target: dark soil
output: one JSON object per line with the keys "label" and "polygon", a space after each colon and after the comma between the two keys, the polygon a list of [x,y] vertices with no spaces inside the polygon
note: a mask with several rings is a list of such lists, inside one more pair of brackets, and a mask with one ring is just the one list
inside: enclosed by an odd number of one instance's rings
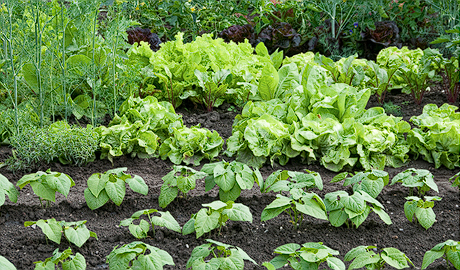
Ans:
{"label": "dark soil", "polygon": [[[161,178],[171,170],[173,163],[157,159],[134,159],[127,157],[122,157],[115,160],[113,165],[107,160],[100,160],[82,167],[65,166],[57,163],[42,168],[65,173],[71,176],[76,183],[67,198],[58,194],[56,203],[47,208],[41,208],[38,198],[28,186],[21,190],[18,203],[14,204],[8,201],[0,209],[0,254],[8,259],[19,269],[34,269],[34,261],[45,260],[57,248],[63,250],[71,246],[73,251],[82,253],[86,258],[88,269],[107,269],[106,258],[113,248],[137,240],[131,235],[126,227],[119,227],[120,221],[131,216],[135,211],[152,208],[161,210],[158,205],[158,198],[162,182]],[[295,230],[289,220],[289,216],[284,214],[266,222],[260,222],[260,215],[265,206],[274,200],[275,194],[261,194],[256,186],[251,191],[243,191],[237,202],[250,206],[254,222],[229,222],[220,234],[214,232],[199,239],[192,235],[185,236],[162,228],[156,228],[155,236],[150,230],[150,236],[142,241],[165,250],[171,254],[176,265],[167,269],[184,269],[193,248],[204,243],[206,237],[240,247],[260,265],[265,261],[269,261],[274,257],[273,250],[277,247],[287,243],[322,242],[329,247],[340,251],[340,260],[351,249],[360,245],[374,245],[379,248],[394,247],[405,253],[420,270],[424,253],[438,243],[451,239],[460,241],[460,202],[458,189],[452,187],[448,179],[458,172],[443,168],[435,169],[433,165],[420,160],[411,162],[406,168],[387,168],[391,178],[398,173],[410,167],[428,169],[432,172],[439,187],[439,194],[430,191],[428,195],[437,195],[444,198],[435,204],[434,210],[438,221],[426,231],[419,224],[411,223],[405,217],[403,208],[405,197],[409,195],[409,190],[400,185],[386,186],[377,199],[385,205],[385,209],[392,219],[393,225],[386,225],[373,212],[359,228],[333,227],[327,222],[307,217],[300,229]],[[142,176],[149,187],[149,194],[145,196],[136,193],[128,192],[121,206],[117,207],[111,202],[92,212],[86,205],[83,192],[87,186],[86,181],[91,174],[105,171],[115,167],[128,167],[128,172]],[[39,228],[24,227],[24,222],[51,218],[68,221],[88,220],[87,227],[98,234],[98,240],[91,238],[81,249],[64,241],[59,245],[47,240]],[[225,139],[231,135],[231,125],[237,112],[228,106],[211,113],[184,108],[179,110],[187,126],[199,124],[204,127],[218,131]],[[208,203],[218,199],[217,189],[205,194],[204,181],[200,180],[195,190],[191,191],[189,199],[177,199],[165,209],[171,212],[180,224],[184,225],[193,213],[197,212],[203,203]],[[341,183],[329,183],[336,174],[318,165],[304,165],[293,159],[283,169],[300,171],[306,169],[319,172],[325,184],[324,190],[316,192],[323,197],[326,193],[342,189]],[[408,95],[395,94],[388,95],[387,99],[400,107],[405,120],[421,113],[422,107],[414,104]],[[427,94],[423,104],[434,103],[440,105],[445,102],[445,96],[437,90]],[[1,167],[0,173],[15,183],[22,177],[23,173],[14,174]],[[11,149],[2,146],[0,150],[0,163],[11,154]],[[261,171],[265,177],[281,167],[264,166]],[[446,263],[439,259],[428,269],[445,269]],[[265,269],[247,262],[244,269]],[[375,99],[371,99],[370,106],[377,106]]]}

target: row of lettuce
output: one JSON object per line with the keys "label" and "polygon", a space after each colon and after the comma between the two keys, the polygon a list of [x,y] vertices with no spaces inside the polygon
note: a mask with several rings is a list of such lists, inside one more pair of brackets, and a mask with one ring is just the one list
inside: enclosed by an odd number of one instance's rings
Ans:
{"label": "row of lettuce", "polygon": [[[135,238],[142,239],[149,236],[150,227],[155,235],[155,228],[163,227],[184,235],[195,233],[197,238],[225,226],[228,220],[243,222],[253,222],[253,217],[249,207],[243,204],[234,202],[239,196],[242,189],[251,189],[256,182],[262,193],[272,192],[277,193],[276,198],[263,210],[260,218],[262,222],[272,219],[283,213],[289,214],[290,221],[296,228],[300,227],[305,216],[309,216],[330,222],[333,226],[359,227],[373,211],[389,226],[392,221],[377,198],[386,185],[399,183],[411,189],[403,210],[409,222],[417,221],[423,228],[428,229],[435,223],[434,202],[442,199],[437,196],[427,196],[427,193],[438,192],[438,188],[430,171],[417,169],[408,169],[394,176],[391,181],[387,172],[375,170],[355,174],[343,173],[337,175],[331,182],[343,182],[344,187],[351,187],[352,195],[343,190],[327,193],[323,198],[310,190],[314,189],[323,190],[323,181],[320,175],[314,172],[275,171],[264,180],[258,169],[252,170],[245,164],[233,161],[208,164],[199,171],[183,166],[175,166],[172,171],[162,178],[163,182],[158,200],[160,207],[165,208],[178,197],[179,191],[185,198],[189,191],[195,189],[198,179],[204,178],[207,192],[218,185],[220,199],[206,204],[181,227],[169,211],[163,212],[156,209],[146,209],[137,211],[128,218],[120,222],[120,226],[128,227],[129,231]],[[147,196],[149,188],[140,176],[124,173],[128,168],[116,168],[103,173],[95,173],[88,178],[84,196],[88,207],[93,211],[111,201],[118,206],[123,202],[126,191],[126,184],[136,192]],[[304,250],[297,244],[287,244],[274,250],[279,255],[269,263],[262,264],[269,269],[281,268],[288,263],[295,269],[300,269],[295,265],[309,263],[318,265],[327,261],[328,266],[333,269],[345,269],[344,262],[330,257],[339,253],[319,243],[307,243]],[[25,175],[15,184],[22,189],[28,184],[39,198],[49,204],[55,201],[56,191],[67,197],[74,182],[71,177],[65,174],[48,170]],[[72,244],[81,247],[92,237],[97,239],[97,234],[86,227],[86,220],[72,222],[58,221],[52,219],[24,222],[25,227],[38,226],[50,241],[60,244],[63,235]],[[110,269],[125,269],[126,265],[159,264],[162,260],[155,256],[173,259],[157,249],[140,242],[133,242],[111,252],[107,257]],[[360,246],[353,249],[345,255],[345,261],[353,260],[348,269],[388,264],[398,269],[407,268],[409,263],[413,265],[409,258],[394,248],[383,249],[381,257],[374,252],[377,247],[371,246]],[[204,244],[193,251],[187,266],[198,269],[211,266],[215,269],[244,269],[243,259],[257,263],[244,253],[238,254],[229,253],[222,259],[209,260],[210,252],[206,251],[213,244],[226,248],[233,248],[222,243],[208,240],[211,244]],[[61,262],[63,269],[85,269],[86,263],[83,255],[77,253],[74,257],[70,249],[61,253],[58,248],[52,256],[43,262],[37,262],[35,269],[52,269]],[[422,265],[422,270],[440,257],[445,256],[458,270],[460,265],[456,259],[460,251],[459,243],[449,239],[425,254]],[[0,206],[4,204],[7,195],[12,202],[17,202],[19,194],[15,186],[0,174]],[[225,268],[225,261],[231,254],[235,255],[237,268]],[[459,186],[460,173],[452,176],[453,186]],[[163,264],[140,269],[162,269]],[[0,263],[10,266],[0,256]],[[303,252],[312,253],[302,257]]]}

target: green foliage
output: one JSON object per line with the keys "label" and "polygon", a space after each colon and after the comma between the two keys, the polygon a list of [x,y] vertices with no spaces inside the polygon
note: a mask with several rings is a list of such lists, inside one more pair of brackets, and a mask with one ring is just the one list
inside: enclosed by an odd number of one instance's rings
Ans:
{"label": "green foliage", "polygon": [[86,164],[95,160],[95,153],[98,149],[99,141],[99,134],[89,125],[85,128],[75,126],[71,127],[67,122],[59,121],[52,124],[48,127],[39,128],[33,126],[25,127],[19,132],[10,137],[10,142],[13,149],[13,157],[11,157],[5,162],[11,170],[32,169],[43,164],[48,164],[54,161],[58,161],[64,164],[73,164],[79,166]]}
{"label": "green foliage", "polygon": [[402,111],[401,106],[394,104],[390,101],[391,102],[385,102],[383,105],[383,107],[386,113],[397,117],[402,117],[403,115]]}
{"label": "green foliage", "polygon": [[436,216],[432,208],[434,207],[434,201],[438,201],[442,199],[437,196],[432,197],[430,196],[424,196],[425,201],[418,197],[412,196],[408,196],[410,197],[406,197],[407,202],[404,205],[404,209],[405,215],[410,222],[415,221],[414,216],[415,214],[416,219],[421,226],[426,229],[430,228],[434,224]]}
{"label": "green foliage", "polygon": [[19,193],[15,187],[11,182],[9,182],[7,178],[0,174],[0,207],[4,204],[6,199],[6,195],[8,195],[10,201],[16,203],[19,195]]}
{"label": "green foliage", "polygon": [[327,70],[331,76],[334,83],[343,83],[347,84],[351,86],[356,86],[360,85],[363,81],[365,77],[363,66],[356,63],[356,62],[361,61],[356,59],[358,55],[357,54],[350,56],[347,58],[343,58],[339,61],[335,62],[331,59],[316,52],[314,59],[315,62]]}
{"label": "green foliage", "polygon": [[338,227],[345,223],[348,227],[350,226],[348,222],[349,221],[358,228],[367,218],[371,210],[374,212],[388,225],[392,224],[390,217],[384,210],[384,206],[379,202],[363,190],[357,190],[351,195],[344,191],[338,191],[325,194],[324,203],[329,214],[329,221],[333,226]]}
{"label": "green foliage", "polygon": [[[354,175],[350,173],[346,172],[342,173],[334,177],[331,183],[340,181],[345,179],[343,186],[347,186],[351,185],[353,187],[353,191],[361,190],[364,191],[372,197],[375,198],[378,196],[383,189],[384,186],[388,185],[389,181],[389,176],[387,172],[379,170],[370,170],[372,171],[359,172]],[[347,177],[348,175],[352,175],[352,177]]]}
{"label": "green foliage", "polygon": [[21,108],[17,110],[18,116],[18,122],[16,126],[15,119],[15,110],[11,109],[6,109],[0,112],[0,143],[10,143],[10,137],[17,133],[17,129],[21,131],[32,126],[35,127],[39,127],[40,123],[40,120],[38,116],[33,110],[32,106],[21,106]]}
{"label": "green foliage", "polygon": [[74,181],[67,175],[63,173],[56,172],[52,172],[49,168],[46,172],[40,171],[30,174],[24,175],[16,184],[20,189],[29,184],[32,188],[33,192],[40,198],[40,204],[44,200],[48,202],[48,206],[51,201],[55,202],[55,193],[58,192],[62,194],[67,197],[71,187],[75,185]]}
{"label": "green foliage", "polygon": [[115,247],[107,257],[107,262],[111,270],[123,270],[130,269],[149,270],[147,269],[159,270],[163,269],[164,265],[175,265],[172,258],[169,253],[151,245],[137,241],[123,245],[119,248]]}
{"label": "green foliage", "polygon": [[205,158],[212,161],[219,154],[222,149],[224,141],[220,135],[215,131],[211,132],[210,130],[203,128],[199,128],[199,126],[193,126],[190,128],[183,126],[180,127],[174,128],[173,127],[172,136],[164,141],[160,146],[159,153],[161,159],[166,160],[168,157],[171,162],[178,165],[183,162],[188,165],[192,164],[195,166],[199,166],[201,160]]}
{"label": "green foliage", "polygon": [[229,201],[225,203],[221,201],[215,201],[208,204],[201,204],[205,207],[209,207],[209,209],[204,208],[200,209],[197,213],[192,215],[190,220],[183,226],[182,233],[185,235],[190,234],[196,231],[196,238],[200,237],[204,234],[209,232],[217,228],[221,229],[225,225],[228,220],[237,221],[247,221],[252,223],[252,215],[250,211],[249,207],[239,203],[234,203],[233,201]]}
{"label": "green foliage", "polygon": [[57,222],[53,217],[52,219],[44,220],[43,219],[36,221],[26,221],[24,224],[25,227],[36,226],[40,227],[47,238],[56,243],[59,244],[61,243],[61,237],[63,232],[68,241],[74,244],[78,247],[82,247],[83,244],[91,237],[97,238],[96,233],[88,230],[85,224],[88,221],[84,220],[75,222],[69,222],[61,221]]}
{"label": "green foliage", "polygon": [[41,261],[35,262],[35,270],[54,270],[60,263],[63,270],[86,270],[86,261],[83,255],[77,252],[76,255],[71,255],[73,254],[70,247],[61,253],[58,248],[53,251],[53,256],[48,258],[43,262]]}
{"label": "green foliage", "polygon": [[392,180],[390,185],[400,182],[403,186],[411,188],[411,195],[413,188],[417,188],[418,192],[423,197],[425,193],[431,189],[439,193],[437,185],[434,181],[433,176],[430,171],[422,169],[417,169],[411,168],[397,174]]}
{"label": "green foliage", "polygon": [[449,177],[449,181],[453,182],[452,183],[453,188],[454,187],[458,187],[460,190],[460,172],[456,174],[450,178]]}
{"label": "green foliage", "polygon": [[333,256],[339,255],[339,252],[326,246],[321,242],[309,242],[301,245],[294,243],[287,244],[277,247],[273,252],[280,255],[278,255],[268,263],[263,264],[269,269],[278,269],[284,267],[287,263],[293,269],[299,270],[302,269],[318,269],[323,262],[327,263],[328,268],[335,270],[346,270],[344,263],[339,259]]}
{"label": "green foliage", "polygon": [[148,187],[140,176],[136,175],[133,177],[129,174],[123,173],[128,169],[125,167],[108,170],[104,173],[96,173],[90,176],[87,182],[88,186],[83,193],[87,204],[90,209],[94,210],[102,206],[111,200],[118,206],[122,204],[126,191],[126,182],[132,190],[143,195],[147,195],[148,191]]}
{"label": "green foliage", "polygon": [[266,180],[260,179],[258,182],[258,184],[262,193],[266,193],[271,191],[275,192],[290,191],[293,189],[301,189],[304,191],[315,187],[322,191],[323,187],[323,182],[321,176],[316,172],[310,171],[305,169],[306,173],[302,172],[283,170],[284,171],[278,170],[269,175]]}
{"label": "green foliage", "polygon": [[217,71],[210,76],[206,73],[200,72],[198,69],[194,72],[199,81],[199,87],[196,92],[197,92],[196,97],[200,103],[204,105],[208,112],[212,111],[213,107],[219,107],[223,102],[227,91],[228,84],[232,78],[230,70],[221,70]]}
{"label": "green foliage", "polygon": [[[146,209],[144,210],[140,210],[134,213],[131,217],[120,222],[120,226],[129,226],[129,230],[134,237],[141,239],[147,237],[148,232],[150,229],[150,224],[146,221],[142,219],[140,220],[139,225],[134,224],[133,221],[139,219],[143,215],[147,215],[150,222],[152,226],[153,232],[155,235],[155,226],[165,227],[176,232],[181,233],[181,227],[170,213],[169,211],[165,212],[159,211],[155,209]],[[152,213],[157,213],[161,216],[151,216]]]}
{"label": "green foliage", "polygon": [[206,191],[210,191],[217,184],[219,187],[219,197],[222,202],[235,201],[240,195],[242,189],[252,189],[254,182],[259,182],[263,179],[258,169],[254,169],[254,171],[248,166],[246,164],[235,161],[230,162],[222,161],[218,162],[205,164],[200,171],[206,173],[205,184]]}
{"label": "green foliage", "polygon": [[15,266],[4,257],[2,256],[0,256],[0,268],[6,270],[17,270]]}
{"label": "green foliage", "polygon": [[423,258],[421,269],[425,269],[436,260],[443,256],[449,268],[449,261],[453,265],[455,269],[460,269],[460,259],[459,261],[460,253],[460,242],[452,240],[447,240],[446,242],[440,243],[436,245],[430,250],[426,252]]}
{"label": "green foliage", "polygon": [[[187,262],[186,268],[199,269],[220,270],[244,270],[244,260],[247,260],[256,265],[258,264],[246,254],[241,248],[234,246],[222,243],[211,239],[205,239],[208,243],[195,247],[192,252],[191,256]],[[210,259],[207,258],[212,255]]]}
{"label": "green foliage", "polygon": [[345,256],[344,261],[352,261],[348,269],[358,269],[364,267],[367,269],[381,269],[385,268],[386,263],[392,267],[399,269],[409,268],[408,262],[414,267],[414,265],[408,257],[403,253],[397,249],[392,247],[382,249],[380,254],[373,252],[378,250],[375,246],[359,246],[350,250]]}
{"label": "green foliage", "polygon": [[185,198],[189,191],[195,189],[196,185],[196,180],[206,177],[208,175],[204,172],[198,171],[186,166],[178,166],[174,165],[173,170],[163,177],[162,176],[163,184],[161,187],[159,198],[159,206],[163,208],[167,207],[178,195],[180,191]]}
{"label": "green foliage", "polygon": [[[379,65],[372,61],[368,61],[367,63],[371,71],[371,75],[369,80],[367,83],[371,88],[373,93],[375,93],[378,99],[378,101],[381,105],[384,102],[386,94],[392,87],[392,81],[393,77],[398,71],[400,67],[397,63],[387,63],[390,65],[385,68],[380,67]],[[387,112],[390,113],[389,110],[386,109]],[[402,116],[398,115],[394,114],[396,116]]]}

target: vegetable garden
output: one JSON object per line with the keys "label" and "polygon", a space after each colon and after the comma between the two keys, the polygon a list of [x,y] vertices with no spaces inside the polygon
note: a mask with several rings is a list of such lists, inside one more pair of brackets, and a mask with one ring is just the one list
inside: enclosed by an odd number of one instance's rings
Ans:
{"label": "vegetable garden", "polygon": [[460,114],[458,110],[460,26],[459,1],[369,1],[369,6],[356,1],[192,1],[0,1],[0,235],[0,269],[257,269],[401,269],[405,268],[430,269],[460,268]]}

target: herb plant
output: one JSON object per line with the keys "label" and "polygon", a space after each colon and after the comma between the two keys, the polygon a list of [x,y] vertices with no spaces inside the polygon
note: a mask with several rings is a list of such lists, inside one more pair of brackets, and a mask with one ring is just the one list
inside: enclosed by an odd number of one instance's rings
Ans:
{"label": "herb plant", "polygon": [[430,250],[425,253],[423,259],[421,269],[425,269],[436,260],[442,257],[444,258],[449,269],[449,261],[453,265],[455,269],[460,269],[460,262],[458,258],[460,257],[460,242],[448,239],[450,240],[437,244]]}
{"label": "herb plant", "polygon": [[[180,191],[183,196],[186,197],[189,191],[195,189],[196,185],[196,180],[206,177],[208,175],[204,172],[198,171],[186,166],[178,166],[174,165],[173,170],[163,177],[162,176],[163,184],[160,192],[159,199],[159,206],[163,208],[167,207],[178,195]],[[206,166],[207,164],[203,165]]]}
{"label": "herb plant", "polygon": [[404,187],[409,187],[411,191],[410,193],[412,196],[412,189],[417,187],[418,193],[423,197],[425,193],[431,189],[439,193],[436,183],[434,181],[433,176],[430,171],[423,169],[417,169],[411,168],[397,174],[391,181],[390,185],[394,185],[396,183],[400,182]]}
{"label": "herb plant", "polygon": [[115,247],[112,251],[107,257],[107,262],[109,265],[109,269],[114,270],[139,269],[152,269],[159,270],[163,269],[164,265],[169,265],[173,266],[175,265],[172,257],[165,251],[158,248],[142,242],[137,241],[127,244],[126,244],[119,248]]}
{"label": "herb plant", "polygon": [[301,172],[284,170],[278,170],[269,175],[265,181],[258,180],[258,184],[260,187],[261,192],[266,193],[272,191],[274,192],[289,191],[294,188],[301,189],[304,191],[315,187],[322,191],[323,187],[322,177],[317,173],[306,169],[305,172]]}
{"label": "herb plant", "polygon": [[[150,224],[146,221],[142,219],[140,220],[139,225],[134,224],[133,221],[139,219],[143,215],[147,215],[149,220],[152,225],[153,232],[155,235],[155,226],[165,227],[176,232],[181,233],[181,227],[170,213],[169,211],[165,212],[159,211],[155,209],[146,209],[144,210],[140,210],[134,213],[131,217],[120,222],[120,226],[129,226],[129,230],[134,237],[141,239],[147,237],[148,232],[150,229]],[[159,216],[149,215],[153,213],[157,213],[161,215]]]}
{"label": "herb plant", "polygon": [[133,191],[144,195],[148,195],[148,187],[140,176],[134,175],[134,178],[129,174],[123,173],[127,170],[126,166],[121,168],[118,168],[109,170],[104,173],[96,173],[90,176],[87,181],[88,187],[84,192],[85,199],[88,206],[92,211],[106,204],[110,199],[118,206],[122,204],[126,191],[126,182]]}
{"label": "herb plant", "polygon": [[204,234],[209,232],[219,227],[219,232],[228,220],[237,221],[247,221],[252,223],[252,215],[248,206],[238,203],[234,203],[232,200],[225,203],[221,201],[215,201],[208,204],[201,204],[205,207],[209,207],[209,209],[204,208],[200,209],[197,213],[192,215],[191,219],[183,226],[182,233],[185,235],[196,232],[196,238],[200,237]]}
{"label": "herb plant", "polygon": [[0,255],[0,268],[6,270],[17,270],[17,268],[10,262],[4,257]]}
{"label": "herb plant", "polygon": [[362,190],[364,191],[374,198],[378,196],[383,189],[383,187],[389,183],[389,176],[387,172],[379,170],[370,170],[372,171],[360,172],[357,173],[351,177],[346,178],[350,173],[346,172],[340,174],[333,178],[332,183],[340,181],[345,179],[343,186],[347,186],[351,185],[353,187],[353,191]]}
{"label": "herb plant", "polygon": [[35,262],[35,270],[46,270],[55,269],[60,263],[63,270],[86,270],[86,261],[83,255],[77,252],[76,255],[71,255],[73,254],[70,247],[61,253],[58,248],[53,252],[53,256],[48,258],[43,262],[41,261]]}
{"label": "herb plant", "polygon": [[235,201],[239,196],[242,189],[251,189],[253,186],[255,181],[260,183],[262,177],[258,169],[252,170],[250,167],[243,163],[235,161],[229,162],[223,161],[219,162],[205,164],[200,171],[206,173],[205,184],[206,191],[210,191],[216,184],[219,186],[219,199],[224,202],[231,201]]}
{"label": "herb plant", "polygon": [[[234,270],[244,270],[244,260],[247,260],[256,265],[258,264],[246,254],[241,248],[234,246],[222,243],[211,239],[205,239],[208,243],[195,247],[192,252],[191,256],[187,262],[186,268],[198,269],[221,270],[229,269]],[[207,258],[212,255],[211,259]]]}
{"label": "herb plant", "polygon": [[405,197],[407,201],[404,205],[404,209],[405,215],[410,222],[415,221],[414,216],[415,214],[416,219],[420,224],[423,228],[428,229],[433,225],[436,220],[436,216],[432,208],[434,207],[434,201],[438,201],[442,199],[437,196],[431,197],[433,196],[424,196],[424,200],[418,197],[414,196]]}
{"label": "herb plant", "polygon": [[386,263],[392,267],[398,269],[409,268],[408,262],[415,267],[409,258],[403,253],[397,249],[392,247],[387,248],[383,248],[380,254],[373,252],[377,251],[377,247],[373,246],[358,246],[349,251],[345,256],[344,261],[352,261],[348,269],[357,269],[361,268],[366,267],[366,269],[383,269]]}
{"label": "herb plant", "polygon": [[324,203],[329,214],[329,221],[333,226],[338,227],[345,223],[348,227],[350,226],[349,221],[358,228],[367,218],[371,210],[374,212],[388,225],[392,224],[390,217],[384,210],[384,206],[366,192],[362,190],[357,190],[351,195],[344,191],[338,191],[325,194]]}
{"label": "herb plant", "polygon": [[33,226],[37,226],[41,228],[46,237],[55,243],[60,244],[61,242],[62,232],[68,241],[80,247],[91,237],[97,238],[96,233],[88,230],[85,224],[88,221],[84,220],[75,222],[56,221],[53,217],[52,219],[44,220],[43,219],[36,221],[26,221],[24,224],[25,227]]}
{"label": "herb plant", "polygon": [[339,259],[333,256],[339,255],[339,252],[326,246],[321,242],[309,242],[301,245],[294,243],[286,244],[276,248],[273,252],[280,255],[278,255],[268,263],[263,263],[269,270],[282,268],[287,264],[294,269],[318,269],[323,262],[326,262],[329,268],[335,270],[346,270],[344,263]]}
{"label": "herb plant", "polygon": [[12,202],[16,203],[19,195],[19,193],[15,187],[11,182],[9,182],[7,178],[0,174],[0,206],[4,205],[6,198],[7,194],[9,198]]}
{"label": "herb plant", "polygon": [[29,183],[32,188],[33,192],[39,197],[40,203],[43,208],[42,200],[47,201],[48,207],[51,201],[55,202],[55,193],[58,192],[62,194],[67,197],[71,187],[75,185],[74,181],[67,175],[63,173],[56,172],[52,172],[49,168],[46,172],[41,171],[31,174],[25,175],[15,184],[21,189]]}

